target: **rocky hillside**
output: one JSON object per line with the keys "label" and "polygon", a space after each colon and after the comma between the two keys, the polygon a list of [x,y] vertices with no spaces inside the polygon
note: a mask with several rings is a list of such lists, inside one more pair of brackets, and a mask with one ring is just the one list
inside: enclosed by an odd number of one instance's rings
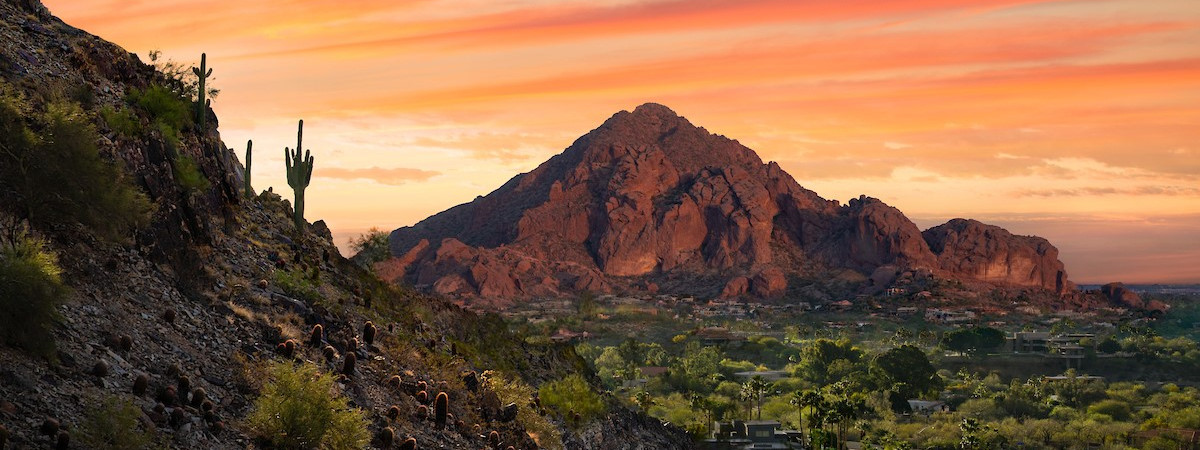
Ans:
{"label": "rocky hillside", "polygon": [[[389,276],[435,292],[497,301],[534,296],[557,296],[585,290],[600,292],[666,286],[682,293],[771,298],[786,296],[806,280],[842,277],[847,270],[863,279],[880,269],[929,271],[940,277],[1064,293],[1074,289],[1053,246],[1043,238],[1013,235],[1000,228],[959,219],[923,232],[900,211],[865,195],[843,206],[802,187],[774,162],[764,163],[753,151],[734,140],[709,133],[659,104],[644,104],[631,112],[621,111],[534,170],[515,177],[494,192],[390,233],[390,247],[395,258],[380,266]],[[863,290],[880,290],[884,287],[864,284]]]}
{"label": "rocky hillside", "polygon": [[[363,418],[353,422],[376,448],[396,447],[411,436],[420,448],[589,448],[601,445],[580,436],[623,436],[629,439],[602,448],[688,448],[690,440],[680,431],[622,410],[612,398],[602,397],[610,412],[583,422],[536,399],[538,386],[587,370],[572,348],[528,341],[510,333],[498,318],[476,316],[443,300],[390,286],[339,255],[321,221],[295,229],[290,203],[271,191],[244,197],[240,161],[221,141],[213,111],[203,108],[203,121],[184,94],[188,80],[163,74],[117,46],[61,22],[35,0],[0,3],[0,161],[0,370],[0,448],[102,448],[135,442],[175,448],[268,448],[274,436],[248,418],[269,391],[271,363],[292,364],[336,377],[332,391]],[[23,260],[33,261],[40,284],[55,287],[16,297],[30,273],[13,271]],[[436,395],[446,392],[447,423],[437,423]],[[106,174],[105,188],[73,184],[97,174]],[[71,207],[48,211],[33,200],[60,202]],[[51,160],[62,151],[74,159]],[[17,315],[28,308],[45,314]],[[32,305],[43,298],[56,302]]]}

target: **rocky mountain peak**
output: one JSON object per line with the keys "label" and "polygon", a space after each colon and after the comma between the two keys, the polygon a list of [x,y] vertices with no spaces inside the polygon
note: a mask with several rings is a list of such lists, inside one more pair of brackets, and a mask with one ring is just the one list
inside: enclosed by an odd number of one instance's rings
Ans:
{"label": "rocky mountain peak", "polygon": [[[438,293],[509,300],[527,296],[557,296],[580,290],[608,291],[639,283],[681,287],[699,295],[744,295],[779,297],[786,293],[788,278],[845,267],[868,274],[883,264],[942,271],[948,276],[978,277],[986,281],[1061,290],[1064,286],[1056,251],[1046,243],[1013,238],[1001,247],[1015,251],[984,254],[986,271],[960,261],[943,263],[925,236],[901,211],[867,195],[840,206],[802,187],[776,163],[764,164],[757,154],[736,141],[699,128],[664,105],[649,103],[618,113],[531,172],[517,176],[492,193],[391,233],[390,246],[397,259],[387,262],[387,273]],[[1004,259],[1013,252],[1040,256],[1015,260]],[[995,276],[996,267],[1015,275]],[[681,282],[698,278],[710,279],[708,283]],[[455,250],[447,252],[437,250],[448,245]],[[1037,268],[1021,266],[1027,260]]]}

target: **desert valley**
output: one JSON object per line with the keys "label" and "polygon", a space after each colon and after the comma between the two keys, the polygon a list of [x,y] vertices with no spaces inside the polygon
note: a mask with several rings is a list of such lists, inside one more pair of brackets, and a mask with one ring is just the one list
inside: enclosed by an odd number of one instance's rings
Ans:
{"label": "desert valley", "polygon": [[[827,2],[621,2],[611,5],[369,3],[332,10],[316,1],[221,6],[255,9],[253,32],[222,19],[237,16],[186,2],[110,4],[111,10],[64,0],[13,0],[0,10],[0,448],[525,449],[1195,449],[1200,443],[1200,276],[1196,269],[1195,150],[1194,59],[1164,65],[1113,60],[1149,36],[1165,36],[1153,55],[1171,55],[1197,29],[1186,13],[1170,20],[1121,3],[1150,24],[1109,26],[1108,6],[880,2],[869,12]],[[1113,95],[1062,94],[1074,115],[1030,109],[1046,99],[1021,73],[1072,64],[1104,66],[1031,83],[1083,85],[1086,73],[1135,79],[1136,88],[1101,79]],[[911,44],[935,34],[937,46],[893,44],[904,57],[966,77],[935,86],[936,70],[890,73],[856,32]],[[134,41],[146,36],[218,47],[223,51],[138,55],[69,20],[73,16]],[[637,67],[555,72],[541,57],[588,65],[632,57]],[[485,61],[497,85],[457,87],[464,72],[476,61]],[[969,24],[951,34],[1005,25],[984,39],[945,40],[948,16]],[[1077,12],[1105,25],[1101,31],[1033,19]],[[1092,42],[1093,60],[1050,45],[1057,38]],[[689,39],[717,49],[685,58]],[[830,79],[771,78],[826,70]],[[1011,31],[1017,22],[1037,28],[1036,39]],[[1184,87],[1167,96],[1144,80]],[[289,58],[311,58],[309,67],[287,71]],[[396,64],[404,53],[423,56],[422,64]],[[807,124],[807,131],[779,132],[780,123]],[[404,65],[411,79],[378,71]],[[779,65],[802,54],[813,66]],[[533,66],[534,79],[507,71]],[[1053,121],[1033,128],[1014,118]],[[1020,67],[988,68],[1009,57]],[[881,88],[893,74],[905,87]],[[186,15],[189,27],[163,29]]]}

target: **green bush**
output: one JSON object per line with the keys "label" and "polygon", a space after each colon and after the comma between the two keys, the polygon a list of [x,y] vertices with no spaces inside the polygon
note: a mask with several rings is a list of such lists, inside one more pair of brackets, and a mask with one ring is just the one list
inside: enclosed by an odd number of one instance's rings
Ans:
{"label": "green bush", "polygon": [[135,137],[141,134],[141,125],[136,117],[127,109],[115,109],[110,106],[105,106],[100,111],[100,116],[109,127],[110,129],[119,134],[129,137]]}
{"label": "green bush", "polygon": [[562,379],[546,383],[541,386],[538,392],[542,404],[564,418],[569,418],[572,412],[580,415],[583,422],[588,422],[604,414],[607,409],[599,395],[593,391],[588,383],[579,374],[574,374]]}
{"label": "green bush", "polygon": [[61,319],[56,307],[64,302],[71,290],[62,283],[60,270],[55,254],[46,248],[43,241],[29,236],[18,236],[14,242],[3,242],[0,246],[0,342],[19,347],[43,357],[52,358],[55,351],[53,326]]}
{"label": "green bush", "polygon": [[111,450],[132,450],[149,448],[155,441],[154,431],[140,427],[142,412],[137,406],[130,401],[115,397],[108,397],[97,407],[90,409],[85,420],[81,425],[80,441],[85,444],[87,448]]}
{"label": "green bush", "polygon": [[173,154],[177,152],[180,145],[179,131],[168,124],[160,121],[155,121],[152,126],[158,131],[163,140],[168,150]]}
{"label": "green bush", "polygon": [[269,378],[246,421],[257,437],[268,442],[275,448],[296,449],[320,448],[325,449],[362,449],[369,443],[366,418],[360,410],[349,407],[346,399],[335,394],[334,380],[330,375],[320,373],[314,365],[305,363],[297,365],[285,362],[274,362],[268,368]]}
{"label": "green bush", "polygon": [[6,151],[0,152],[0,203],[21,219],[27,220],[39,230],[52,230],[64,223],[79,223],[92,230],[100,238],[111,241],[125,241],[129,231],[148,223],[151,204],[144,194],[130,183],[118,166],[101,159],[96,143],[100,137],[78,105],[70,103],[53,103],[48,105],[37,124],[38,134],[34,134],[27,122],[31,114],[17,96],[0,94],[0,143]]}
{"label": "green bush", "polygon": [[174,167],[174,171],[177,181],[184,190],[191,193],[207,190],[210,184],[206,177],[201,173],[197,165],[193,159],[186,155],[181,155],[175,159]]}
{"label": "green bush", "polygon": [[276,270],[273,274],[273,281],[285,294],[293,298],[304,301],[310,304],[320,301],[323,297],[318,289],[316,284],[301,271],[297,270]]}
{"label": "green bush", "polygon": [[355,253],[355,259],[369,268],[372,264],[386,260],[390,255],[388,241],[389,237],[388,233],[373,227],[365,233],[357,237],[351,239],[350,244],[351,248]]}
{"label": "green bush", "polygon": [[[558,450],[563,448],[561,433],[552,423],[532,408],[518,407],[517,421],[535,440],[539,447],[551,450]],[[495,393],[503,404],[513,403],[520,405],[527,405],[532,401],[534,390],[529,386],[518,379],[511,379],[496,371],[487,371],[480,375],[484,385]]]}
{"label": "green bush", "polygon": [[181,95],[166,87],[156,84],[144,89],[134,89],[129,92],[126,99],[128,103],[136,106],[147,113],[152,121],[165,124],[176,130],[180,130],[191,123],[192,118],[190,101]]}

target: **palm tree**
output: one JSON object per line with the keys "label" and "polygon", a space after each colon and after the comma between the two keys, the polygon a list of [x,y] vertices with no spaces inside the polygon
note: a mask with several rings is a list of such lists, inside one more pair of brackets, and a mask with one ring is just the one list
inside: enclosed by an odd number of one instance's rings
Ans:
{"label": "palm tree", "polygon": [[713,415],[716,405],[712,401],[705,397],[698,394],[692,393],[690,400],[690,405],[692,410],[702,412],[706,420],[705,424],[707,426],[711,425],[714,419]]}
{"label": "palm tree", "polygon": [[762,375],[754,375],[743,387],[743,395],[757,406],[757,420],[761,420],[761,410],[763,397],[770,385]]}
{"label": "palm tree", "polygon": [[748,383],[742,386],[737,399],[740,402],[744,402],[746,409],[746,416],[747,420],[751,420],[753,416],[752,412],[754,395]]}
{"label": "palm tree", "polygon": [[824,408],[824,397],[820,389],[820,387],[815,390],[796,391],[793,395],[791,404],[797,406],[800,414],[801,428],[802,436],[804,431],[803,424],[803,408],[809,408],[810,412],[808,416],[809,428],[813,428],[821,426],[821,418],[817,411],[818,407]]}
{"label": "palm tree", "polygon": [[853,423],[865,413],[868,408],[864,399],[861,395],[843,395],[832,402],[829,406],[829,411],[832,420],[837,426],[837,444],[840,449],[845,443],[845,436],[848,425]]}

